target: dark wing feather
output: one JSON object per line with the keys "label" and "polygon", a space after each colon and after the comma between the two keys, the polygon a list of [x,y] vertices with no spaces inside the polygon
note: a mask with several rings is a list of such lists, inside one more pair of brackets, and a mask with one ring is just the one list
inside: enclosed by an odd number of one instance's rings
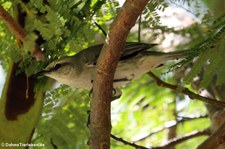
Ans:
{"label": "dark wing feather", "polygon": [[140,52],[145,51],[159,44],[149,44],[145,43],[131,42],[127,42],[125,45],[125,47],[121,56],[120,60],[123,60],[128,59],[132,57],[134,57],[140,53]]}
{"label": "dark wing feather", "polygon": [[[123,60],[128,59],[137,55],[141,52],[151,48],[158,44],[150,44],[134,42],[126,42],[125,45],[125,47],[122,52],[120,60]],[[86,49],[85,49],[79,53],[77,53],[81,55],[85,58],[86,56],[87,60],[86,63],[91,65],[95,65],[97,61],[97,57],[98,58],[100,53],[103,46],[103,44],[99,44],[99,45],[92,46]]]}

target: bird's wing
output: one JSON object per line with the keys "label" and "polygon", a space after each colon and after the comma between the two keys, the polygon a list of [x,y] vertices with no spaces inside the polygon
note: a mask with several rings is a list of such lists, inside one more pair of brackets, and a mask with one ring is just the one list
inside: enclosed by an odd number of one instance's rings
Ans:
{"label": "bird's wing", "polygon": [[[125,45],[125,47],[122,52],[120,60],[123,60],[131,58],[137,55],[141,52],[151,48],[158,44],[150,44],[134,42],[126,42]],[[81,54],[85,61],[85,64],[91,67],[95,65],[96,65],[97,61],[98,58],[100,53],[103,46],[103,44],[99,44],[99,45],[92,46],[88,48],[83,50],[83,51],[77,54]]]}
{"label": "bird's wing", "polygon": [[139,54],[140,52],[145,51],[159,44],[149,44],[145,43],[133,42],[127,42],[125,45],[125,47],[122,53],[120,60],[123,60],[131,58]]}
{"label": "bird's wing", "polygon": [[92,67],[96,65],[97,61],[98,58],[100,53],[103,46],[103,44],[98,44],[100,45],[97,45],[89,47],[88,48],[83,50],[76,55],[80,55],[78,57],[82,58],[82,60],[87,67]]}

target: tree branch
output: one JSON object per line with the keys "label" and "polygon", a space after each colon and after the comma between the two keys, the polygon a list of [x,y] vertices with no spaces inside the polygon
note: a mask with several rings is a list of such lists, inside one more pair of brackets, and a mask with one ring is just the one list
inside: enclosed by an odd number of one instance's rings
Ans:
{"label": "tree branch", "polygon": [[184,94],[189,96],[190,99],[195,99],[199,100],[208,104],[215,105],[215,106],[224,108],[225,106],[225,102],[219,101],[215,99],[211,98],[209,98],[202,96],[190,91],[188,88],[182,88],[176,85],[169,84],[165,82],[160,79],[155,75],[151,72],[149,72],[148,75],[152,77],[155,81],[156,79],[157,84],[160,86],[168,88]]}
{"label": "tree branch", "polygon": [[158,147],[154,147],[151,149],[167,149],[171,147],[181,143],[190,139],[201,136],[205,135],[209,135],[210,133],[210,129],[208,128],[206,129],[205,129],[201,131],[195,131],[191,133],[181,137],[173,139],[166,144],[162,146]]}
{"label": "tree branch", "polygon": [[[26,39],[26,34],[24,30],[12,16],[10,16],[10,15],[0,4],[0,18],[5,24],[8,28],[14,35],[14,36],[22,42],[26,46],[27,38]],[[32,52],[32,56],[36,58],[38,60],[43,60],[44,58],[44,56],[39,46],[37,45],[35,45],[35,46],[31,48],[31,47],[25,47],[28,49]]]}
{"label": "tree branch", "polygon": [[96,22],[94,22],[94,23],[104,35],[106,38],[107,34],[103,28]]}
{"label": "tree branch", "polygon": [[185,122],[194,120],[203,118],[207,118],[209,116],[205,115],[207,116],[202,116],[190,118],[183,118],[180,120],[179,120],[175,123],[168,126],[166,126],[162,128],[160,128],[154,131],[143,137],[139,139],[134,141],[135,142],[143,141],[143,140],[147,139],[147,138],[152,136],[153,135],[162,131],[173,127],[179,125],[177,124],[184,123]]}
{"label": "tree branch", "polygon": [[110,147],[111,118],[110,113],[112,93],[113,85],[112,87],[112,82],[117,64],[118,62],[128,34],[130,30],[135,24],[136,20],[143,10],[145,6],[148,2],[148,0],[127,0],[121,9],[119,13],[113,23],[111,24],[109,32],[102,50],[97,63],[97,70],[93,85],[93,98],[91,101],[90,129],[91,136],[90,137],[90,149],[106,149]]}
{"label": "tree branch", "polygon": [[152,147],[148,148],[143,146],[138,145],[134,143],[129,142],[123,139],[124,138],[119,138],[111,134],[111,138],[112,138],[117,141],[124,143],[126,145],[128,145],[134,147],[138,149],[167,149],[178,144],[190,139],[192,139],[192,138],[210,134],[210,129],[208,128],[206,129],[205,129],[201,131],[195,131],[191,133],[181,137],[170,140],[168,143],[161,146],[156,147]]}
{"label": "tree branch", "polygon": [[141,146],[134,143],[129,142],[123,139],[124,138],[119,138],[114,135],[111,134],[111,138],[112,138],[117,141],[124,143],[126,145],[128,145],[134,147],[138,149],[149,149],[147,147]]}
{"label": "tree branch", "polygon": [[26,42],[26,35],[24,29],[15,21],[13,17],[9,16],[11,15],[9,14],[8,13],[0,4],[0,20],[1,18],[4,23],[5,23],[9,30],[11,30],[11,31],[16,37],[17,38],[23,42],[23,43]]}

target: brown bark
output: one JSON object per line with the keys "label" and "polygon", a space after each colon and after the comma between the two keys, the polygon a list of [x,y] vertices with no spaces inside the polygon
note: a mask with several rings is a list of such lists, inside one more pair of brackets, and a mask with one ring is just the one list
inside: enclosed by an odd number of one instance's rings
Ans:
{"label": "brown bark", "polygon": [[225,122],[224,122],[219,129],[208,138],[201,144],[199,145],[197,149],[221,149],[225,147]]}
{"label": "brown bark", "polygon": [[111,106],[112,90],[113,89],[112,82],[117,64],[119,60],[121,54],[120,54],[124,46],[124,43],[130,30],[134,25],[138,17],[141,13],[148,2],[148,0],[127,0],[121,9],[119,13],[113,23],[111,24],[109,32],[104,45],[101,53],[98,60],[97,66],[97,70],[94,82],[93,89],[93,98],[91,101],[90,129],[91,136],[90,137],[90,149],[105,149],[110,148],[110,143],[111,121],[110,110]]}
{"label": "brown bark", "polygon": [[190,99],[194,99],[199,100],[206,103],[207,104],[213,105],[219,107],[224,108],[225,106],[225,102],[221,101],[218,100],[213,98],[207,97],[202,96],[191,91],[187,88],[182,88],[179,86],[170,84],[165,82],[160,79],[155,75],[151,72],[149,72],[148,75],[150,76],[155,80],[156,80],[157,85],[160,86],[168,88],[184,94],[185,94],[186,96],[187,94]]}
{"label": "brown bark", "polygon": [[[0,5],[0,18],[5,24],[8,28],[14,35],[17,39],[21,41],[26,46],[26,44],[24,43],[26,43],[28,39],[26,37],[26,33],[25,31],[21,26],[7,11]],[[44,60],[44,55],[41,50],[39,46],[40,45],[36,45],[33,47],[26,47],[27,49],[32,52],[32,56],[36,58],[38,60]]]}

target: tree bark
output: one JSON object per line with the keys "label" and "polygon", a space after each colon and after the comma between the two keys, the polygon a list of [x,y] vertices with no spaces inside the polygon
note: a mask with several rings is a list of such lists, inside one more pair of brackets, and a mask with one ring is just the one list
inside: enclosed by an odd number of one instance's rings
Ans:
{"label": "tree bark", "polygon": [[197,149],[223,149],[225,146],[225,122],[224,122],[219,129],[208,138],[201,144],[199,145]]}
{"label": "tree bark", "polygon": [[148,2],[148,0],[127,0],[121,9],[113,23],[111,24],[109,32],[102,50],[97,63],[97,69],[96,74],[93,85],[93,98],[91,101],[90,127],[90,134],[91,132],[90,141],[90,145],[89,143],[91,149],[105,149],[110,148],[110,143],[111,121],[110,110],[111,106],[112,90],[113,88],[112,83],[116,67],[118,62],[128,34],[130,30],[135,24],[138,17],[141,13]]}
{"label": "tree bark", "polygon": [[10,15],[0,4],[0,18],[5,24],[8,28],[14,35],[14,36],[24,44],[27,49],[27,50],[31,52],[33,57],[34,57],[38,60],[43,60],[45,59],[44,55],[39,46],[40,45],[35,44],[34,47],[30,47],[26,45],[26,44],[28,40],[26,37],[26,33],[23,27],[11,16]]}

